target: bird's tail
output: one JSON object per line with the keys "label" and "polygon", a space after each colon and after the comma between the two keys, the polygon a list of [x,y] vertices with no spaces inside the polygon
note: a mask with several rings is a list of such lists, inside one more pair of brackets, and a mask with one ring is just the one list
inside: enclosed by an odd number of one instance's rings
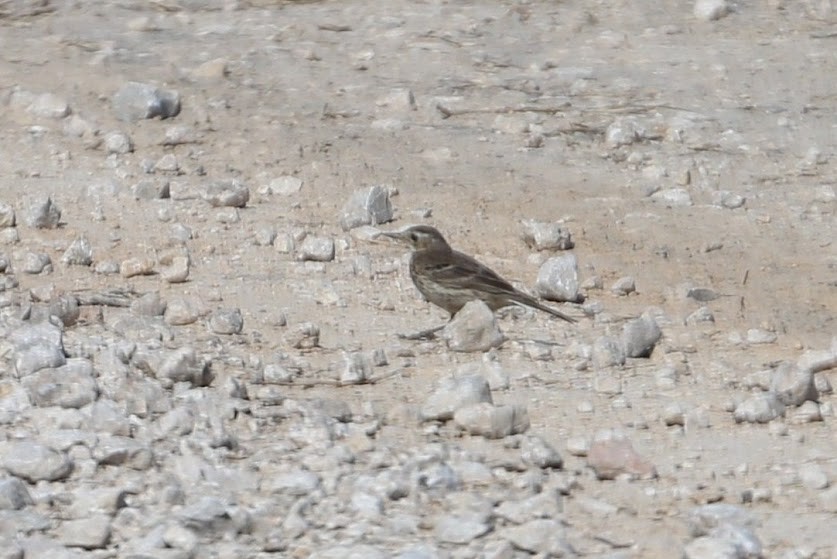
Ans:
{"label": "bird's tail", "polygon": [[571,323],[577,323],[578,320],[548,306],[544,305],[532,297],[523,295],[516,301],[520,304],[534,308]]}

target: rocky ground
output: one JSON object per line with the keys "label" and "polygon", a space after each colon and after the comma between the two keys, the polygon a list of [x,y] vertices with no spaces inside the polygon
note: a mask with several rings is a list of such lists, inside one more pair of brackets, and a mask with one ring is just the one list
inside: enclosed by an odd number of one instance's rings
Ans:
{"label": "rocky ground", "polygon": [[[267,557],[525,558],[534,557],[835,559],[837,552],[837,439],[832,385],[837,379],[837,94],[837,18],[829,1],[809,2],[409,2],[134,1],[68,2],[13,0],[0,5],[0,557],[238,558]],[[435,339],[415,342],[397,336],[444,323],[446,314],[422,301],[407,276],[405,250],[375,235],[413,223],[433,223],[453,244],[580,321],[575,326],[523,308],[491,315],[476,304]]]}

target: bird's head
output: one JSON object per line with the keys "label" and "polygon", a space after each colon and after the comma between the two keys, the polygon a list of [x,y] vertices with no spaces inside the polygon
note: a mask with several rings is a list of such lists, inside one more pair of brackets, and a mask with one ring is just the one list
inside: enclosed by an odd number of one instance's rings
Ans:
{"label": "bird's head", "polygon": [[438,230],[428,225],[418,225],[408,227],[399,231],[387,232],[382,232],[381,235],[385,236],[409,245],[415,250],[450,250],[450,246]]}

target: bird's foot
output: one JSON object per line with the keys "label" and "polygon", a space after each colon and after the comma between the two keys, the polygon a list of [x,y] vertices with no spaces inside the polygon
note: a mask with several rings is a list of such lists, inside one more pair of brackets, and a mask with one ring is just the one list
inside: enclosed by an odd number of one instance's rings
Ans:
{"label": "bird's foot", "polygon": [[436,333],[443,329],[447,325],[443,325],[420,331],[416,333],[410,334],[398,334],[398,338],[408,340],[430,340],[436,338]]}

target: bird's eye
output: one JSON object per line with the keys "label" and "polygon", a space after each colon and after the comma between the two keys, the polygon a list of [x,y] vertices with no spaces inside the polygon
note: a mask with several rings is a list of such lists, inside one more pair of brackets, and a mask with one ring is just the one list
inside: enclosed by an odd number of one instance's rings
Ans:
{"label": "bird's eye", "polygon": [[418,240],[418,235],[414,232],[413,231],[410,235],[411,240],[415,242],[419,241]]}

